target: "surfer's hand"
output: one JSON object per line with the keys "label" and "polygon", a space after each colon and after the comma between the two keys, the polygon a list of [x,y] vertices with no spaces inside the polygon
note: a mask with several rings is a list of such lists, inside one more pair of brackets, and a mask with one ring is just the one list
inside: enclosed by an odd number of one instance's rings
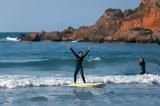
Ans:
{"label": "surfer's hand", "polygon": [[90,47],[88,47],[88,50],[90,50]]}

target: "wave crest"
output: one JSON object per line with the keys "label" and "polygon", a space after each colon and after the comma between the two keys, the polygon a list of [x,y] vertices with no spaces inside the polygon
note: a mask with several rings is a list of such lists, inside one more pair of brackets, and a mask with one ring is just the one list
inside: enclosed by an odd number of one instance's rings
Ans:
{"label": "wave crest", "polygon": [[[73,83],[73,78],[71,77],[66,77],[58,76],[60,77],[55,76],[51,77],[47,77],[43,76],[44,77],[34,76],[29,76],[11,75],[3,75],[5,76],[0,76],[0,88],[9,88],[26,87],[33,87],[50,86],[59,86]],[[160,77],[159,75],[147,74],[149,75],[145,74],[147,75],[135,75],[127,76],[123,75],[107,76],[90,76],[92,75],[86,76],[86,79],[89,84],[90,83],[102,82],[105,83],[124,84],[130,84],[134,83],[141,84],[160,84]],[[81,82],[82,84],[80,77],[78,80],[79,84]]]}

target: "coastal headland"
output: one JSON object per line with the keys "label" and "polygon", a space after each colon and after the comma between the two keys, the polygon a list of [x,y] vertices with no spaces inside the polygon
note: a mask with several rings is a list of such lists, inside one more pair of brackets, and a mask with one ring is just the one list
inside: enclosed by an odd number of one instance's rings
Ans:
{"label": "coastal headland", "polygon": [[160,0],[142,0],[138,7],[132,10],[133,9],[127,9],[123,11],[119,9],[114,9],[110,8],[105,11],[104,13],[93,25],[89,26],[82,26],[76,29],[70,26],[62,31],[44,32],[46,31],[38,32],[29,32],[27,36],[19,35],[18,39],[19,38],[22,41],[42,41],[46,40],[57,41],[72,41],[93,42],[119,42],[138,43],[136,42],[146,43],[159,42],[160,40]]}

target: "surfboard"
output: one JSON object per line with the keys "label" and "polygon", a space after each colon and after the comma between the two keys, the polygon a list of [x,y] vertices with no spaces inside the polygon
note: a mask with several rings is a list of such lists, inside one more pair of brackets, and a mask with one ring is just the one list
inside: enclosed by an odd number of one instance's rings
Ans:
{"label": "surfboard", "polygon": [[74,87],[96,87],[96,88],[105,86],[107,84],[103,83],[84,83],[86,84],[82,83],[79,83],[75,84],[70,84],[65,86]]}

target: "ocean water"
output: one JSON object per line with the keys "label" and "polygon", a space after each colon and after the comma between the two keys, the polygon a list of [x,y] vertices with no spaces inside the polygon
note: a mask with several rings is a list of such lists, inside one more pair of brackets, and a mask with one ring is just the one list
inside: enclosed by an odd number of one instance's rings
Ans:
{"label": "ocean water", "polygon": [[[159,106],[160,104],[160,48],[157,44],[153,44],[111,43],[89,43],[57,42],[46,41],[42,42],[18,42],[5,40],[5,35],[0,42],[0,106],[68,106],[129,106],[127,105],[133,106],[137,105],[144,106]],[[77,53],[80,49],[85,52],[88,47],[91,47],[90,53],[88,54],[83,63],[86,80],[89,83],[101,82],[106,83],[106,86],[99,88],[81,88],[67,87],[63,85],[74,83],[73,82],[73,77],[75,66],[75,59],[73,55],[67,47],[70,43]],[[138,64],[139,57],[143,56],[146,62],[146,69],[148,74],[143,75],[139,75],[140,72],[140,68]],[[81,83],[82,81],[80,75],[78,77],[78,82]]]}

